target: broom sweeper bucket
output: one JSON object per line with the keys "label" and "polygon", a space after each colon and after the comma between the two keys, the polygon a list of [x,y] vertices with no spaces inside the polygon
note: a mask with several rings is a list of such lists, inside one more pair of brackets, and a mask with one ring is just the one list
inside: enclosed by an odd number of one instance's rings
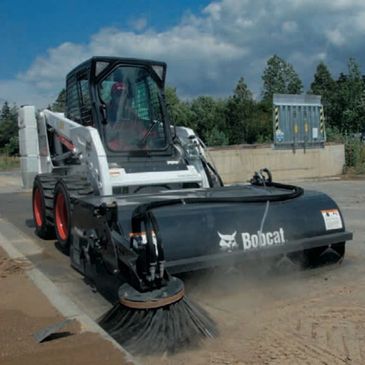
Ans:
{"label": "broom sweeper bucket", "polygon": [[[170,274],[184,272],[226,264],[238,263],[251,256],[266,256],[302,252],[307,259],[313,260],[313,252],[319,256],[331,249],[338,257],[337,262],[344,256],[344,241],[352,239],[352,233],[346,231],[342,215],[336,203],[326,194],[313,191],[304,191],[299,187],[263,181],[264,183],[208,189],[191,189],[161,192],[153,195],[143,194],[80,198],[74,202],[73,226],[74,238],[71,253],[71,258],[76,268],[82,260],[82,252],[93,247],[95,251],[92,256],[98,256],[100,261],[124,282],[119,291],[119,302],[101,322],[122,344],[135,350],[138,342],[145,351],[176,351],[174,343],[191,344],[189,338],[214,336],[217,332],[215,325],[204,311],[192,304],[184,297],[182,284]],[[159,347],[148,346],[147,327],[150,336],[156,336],[156,327],[160,336]],[[181,327],[171,327],[171,322],[180,323],[179,315],[183,318],[185,335],[181,331]],[[193,318],[191,322],[186,322],[186,316]],[[194,326],[193,334],[186,329]]]}
{"label": "broom sweeper bucket", "polygon": [[[346,231],[342,214],[336,203],[326,194],[314,191],[304,191],[293,188],[288,191],[288,187],[275,184],[275,186],[235,186],[213,189],[201,189],[182,191],[171,191],[150,195],[125,195],[109,197],[96,197],[84,198],[75,204],[74,225],[82,229],[88,227],[103,231],[104,223],[113,228],[109,229],[118,248],[131,250],[132,217],[151,211],[158,224],[159,235],[163,245],[165,266],[171,274],[209,267],[241,260],[250,256],[265,255],[275,255],[279,253],[289,253],[344,242],[352,239],[352,233]],[[105,222],[94,214],[103,205],[113,212],[113,224]]]}

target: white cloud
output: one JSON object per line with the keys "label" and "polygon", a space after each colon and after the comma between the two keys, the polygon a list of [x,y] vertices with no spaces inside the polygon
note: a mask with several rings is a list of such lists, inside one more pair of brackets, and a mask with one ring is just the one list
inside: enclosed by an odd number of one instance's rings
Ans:
{"label": "white cloud", "polygon": [[91,37],[90,44],[83,46],[70,43],[66,43],[48,51],[46,55],[37,59],[27,71],[19,76],[19,80],[34,84],[37,89],[45,91],[60,89],[64,86],[64,76],[81,61],[95,55],[134,57],[165,60],[168,64],[171,71],[169,75],[170,83],[184,86],[182,91],[186,96],[190,93],[189,89],[197,83],[203,80],[207,81],[218,80],[222,75],[224,66],[235,60],[241,60],[249,50],[218,39],[210,34],[201,32],[193,27],[188,25],[173,28],[166,32],[158,33],[150,30],[142,34],[120,31],[114,28],[106,28]]}
{"label": "white cloud", "polygon": [[332,30],[328,30],[326,31],[326,35],[329,41],[335,46],[342,46],[346,43],[346,39],[343,32],[342,32],[338,29],[334,29]]}
{"label": "white cloud", "polygon": [[213,20],[218,21],[220,20],[221,12],[221,4],[217,2],[213,2],[207,6],[204,10],[203,12],[213,19]]}
{"label": "white cloud", "polygon": [[348,58],[353,55],[361,63],[365,63],[365,56],[362,51],[362,40],[364,36],[365,2],[361,0],[221,0],[215,0],[204,8],[200,14],[185,13],[179,23],[169,29],[160,32],[148,27],[146,21],[143,17],[130,20],[131,31],[122,31],[116,28],[106,27],[90,37],[89,43],[81,44],[67,42],[49,50],[34,61],[26,71],[19,75],[17,81],[0,81],[1,98],[11,82],[9,90],[17,102],[15,89],[19,86],[19,95],[27,96],[22,88],[33,94],[32,98],[40,101],[57,94],[64,85],[65,75],[78,63],[94,55],[107,55],[158,59],[168,62],[168,82],[176,86],[180,95],[191,97],[201,94],[226,95],[231,93],[240,76],[244,77],[255,94],[259,95],[261,86],[261,75],[267,59],[275,53],[292,63],[307,86],[311,81],[316,64],[321,60],[325,60],[337,72],[341,64],[345,65]]}
{"label": "white cloud", "polygon": [[47,106],[58,95],[53,92],[42,92],[39,90],[35,90],[33,84],[24,81],[16,80],[0,80],[0,102],[7,100],[10,103],[15,103],[18,105],[36,105],[43,108]]}

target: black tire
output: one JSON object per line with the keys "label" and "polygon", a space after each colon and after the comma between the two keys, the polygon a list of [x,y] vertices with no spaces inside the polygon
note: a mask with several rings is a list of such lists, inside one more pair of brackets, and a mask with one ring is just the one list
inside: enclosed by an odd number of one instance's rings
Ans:
{"label": "black tire", "polygon": [[40,177],[38,175],[34,181],[33,185],[32,200],[32,208],[36,234],[41,238],[46,239],[53,239],[56,237],[54,227],[47,219],[46,210],[46,197],[45,190]]}
{"label": "black tire", "polygon": [[54,195],[54,203],[53,207],[54,217],[54,224],[56,236],[59,244],[62,250],[67,253],[69,250],[71,242],[71,202],[69,193],[66,184],[60,179],[55,186]]}
{"label": "black tire", "polygon": [[303,263],[304,267],[312,268],[317,267],[324,265],[332,264],[341,263],[344,257],[345,253],[345,241],[340,243],[336,243],[328,246],[317,247],[305,250],[303,250]]}

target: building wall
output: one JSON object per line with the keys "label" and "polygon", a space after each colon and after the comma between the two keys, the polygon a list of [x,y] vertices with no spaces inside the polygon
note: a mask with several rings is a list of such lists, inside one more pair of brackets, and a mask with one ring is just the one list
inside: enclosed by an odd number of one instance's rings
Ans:
{"label": "building wall", "polygon": [[248,181],[253,175],[255,171],[265,167],[271,170],[274,181],[282,181],[321,178],[337,176],[342,174],[345,161],[345,153],[343,144],[328,144],[323,148],[304,149],[290,150],[275,150],[269,145],[240,145],[225,147],[213,148],[209,148],[209,153],[224,182],[228,184]]}

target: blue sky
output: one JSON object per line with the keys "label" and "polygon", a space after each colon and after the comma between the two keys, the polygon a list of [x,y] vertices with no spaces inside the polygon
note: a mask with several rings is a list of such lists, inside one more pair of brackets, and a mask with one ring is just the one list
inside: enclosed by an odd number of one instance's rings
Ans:
{"label": "blue sky", "polygon": [[363,41],[365,34],[365,2],[361,0],[190,0],[179,1],[108,0],[96,2],[81,0],[48,1],[0,0],[0,32],[1,46],[0,69],[0,102],[5,99],[18,104],[29,103],[42,107],[53,101],[64,84],[65,74],[78,63],[94,55],[107,55],[158,59],[168,62],[168,83],[176,87],[180,96],[190,98],[199,95],[228,96],[242,75],[257,97],[261,93],[261,75],[268,58],[275,53],[292,64],[307,88],[312,80],[315,69],[320,61],[325,61],[335,78],[342,71],[346,72],[346,64],[349,57],[354,57],[361,66],[365,67],[365,54],[363,50]]}
{"label": "blue sky", "polygon": [[92,2],[85,0],[37,0],[33,1],[21,0],[0,0],[0,36],[2,53],[7,57],[0,57],[0,79],[12,77],[19,72],[25,71],[36,57],[45,54],[48,49],[69,41],[80,43],[88,42],[90,36],[102,28],[107,26],[116,27],[122,30],[127,30],[133,28],[133,23],[142,18],[157,30],[162,31],[178,23],[184,14],[201,11],[210,2],[206,0],[165,0],[161,1],[123,0],[112,0]]}

